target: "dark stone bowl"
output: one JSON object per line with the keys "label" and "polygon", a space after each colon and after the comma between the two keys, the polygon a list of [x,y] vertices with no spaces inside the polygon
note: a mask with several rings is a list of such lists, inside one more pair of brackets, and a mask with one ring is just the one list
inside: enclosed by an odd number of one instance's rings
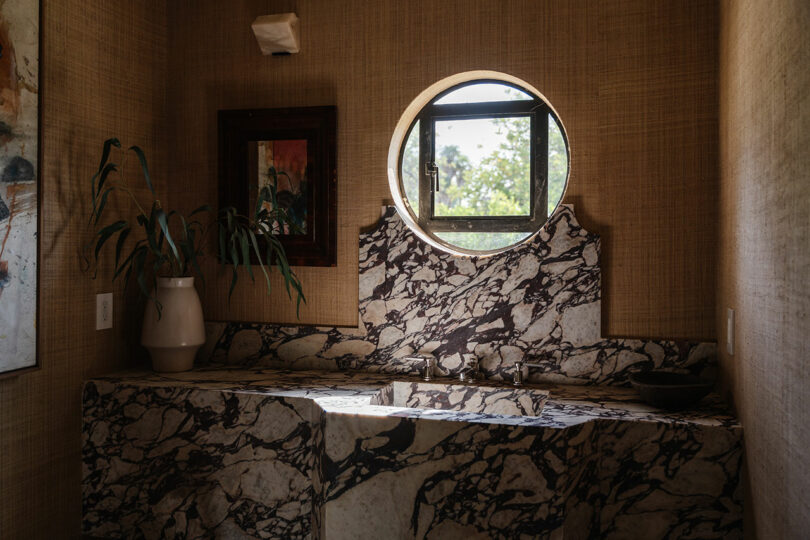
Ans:
{"label": "dark stone bowl", "polygon": [[643,401],[652,406],[672,411],[681,410],[697,403],[712,390],[714,383],[693,375],[659,371],[651,371],[631,374],[628,379],[640,394]]}

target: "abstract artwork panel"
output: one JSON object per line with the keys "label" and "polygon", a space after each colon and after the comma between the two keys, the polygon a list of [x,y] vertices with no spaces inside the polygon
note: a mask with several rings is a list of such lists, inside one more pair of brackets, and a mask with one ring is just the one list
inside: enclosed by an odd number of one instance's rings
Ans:
{"label": "abstract artwork panel", "polygon": [[38,107],[39,0],[16,0],[12,1],[0,1],[0,373],[35,366],[36,362],[37,250]]}
{"label": "abstract artwork panel", "polygon": [[[309,189],[307,173],[307,142],[304,138],[294,140],[277,140],[257,141],[258,177],[258,188],[268,187],[275,189],[278,206],[286,210],[290,223],[284,223],[283,231],[280,226],[275,233],[286,235],[303,235],[307,233],[307,219],[309,203]],[[272,203],[264,202],[268,210],[272,210]]]}

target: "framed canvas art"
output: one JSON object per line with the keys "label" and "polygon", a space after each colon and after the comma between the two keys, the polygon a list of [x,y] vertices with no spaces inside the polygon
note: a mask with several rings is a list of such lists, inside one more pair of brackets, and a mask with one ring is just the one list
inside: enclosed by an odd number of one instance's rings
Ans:
{"label": "framed canvas art", "polygon": [[288,222],[276,224],[273,232],[279,236],[291,265],[304,266],[332,266],[336,264],[336,107],[306,107],[301,108],[239,110],[221,110],[218,117],[219,141],[220,207],[233,206],[246,215],[252,215],[260,189],[267,186],[275,190],[277,204],[286,211]]}
{"label": "framed canvas art", "polygon": [[39,20],[40,0],[17,0],[0,3],[0,376],[37,366],[37,341],[36,337],[38,266],[38,190],[39,162],[38,108]]}

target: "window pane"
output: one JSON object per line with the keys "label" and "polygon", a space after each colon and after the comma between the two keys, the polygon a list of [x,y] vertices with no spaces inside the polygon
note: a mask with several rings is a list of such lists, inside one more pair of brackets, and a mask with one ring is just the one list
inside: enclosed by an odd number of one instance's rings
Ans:
{"label": "window pane", "polygon": [[434,194],[434,216],[530,216],[531,179],[530,174],[530,117],[517,117],[459,120],[441,120],[435,122],[435,148],[439,179],[439,191]]}
{"label": "window pane", "polygon": [[473,232],[475,233],[463,232],[436,232],[436,236],[452,245],[459,247],[463,249],[478,251],[485,251],[505,248],[521,241],[532,234],[527,232],[507,233]]}
{"label": "window pane", "polygon": [[419,131],[420,131],[418,119],[414,124],[408,136],[403,152],[401,170],[401,177],[406,197],[415,216],[419,217]]}
{"label": "window pane", "polygon": [[438,104],[451,104],[474,103],[504,101],[509,101],[532,100],[533,98],[528,94],[508,85],[497,83],[479,83],[465,86],[450,92],[433,103]]}
{"label": "window pane", "polygon": [[548,127],[549,125],[548,140],[548,215],[550,215],[558,204],[562,196],[566,181],[568,170],[568,155],[567,150],[561,130],[553,116],[549,114]]}

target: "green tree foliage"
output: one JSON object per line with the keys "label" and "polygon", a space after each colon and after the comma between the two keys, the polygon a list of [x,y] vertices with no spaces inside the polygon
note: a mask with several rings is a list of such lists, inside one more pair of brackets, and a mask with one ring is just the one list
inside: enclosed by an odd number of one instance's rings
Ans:
{"label": "green tree foliage", "polygon": [[472,167],[469,158],[459,151],[458,146],[447,146],[442,149],[437,161],[442,189],[437,197],[435,214],[439,216],[491,216],[528,215],[530,206],[530,170],[529,119],[525,117],[491,119],[493,131],[505,140],[489,155],[483,158],[477,167]]}
{"label": "green tree foliage", "polygon": [[552,213],[562,197],[568,172],[568,154],[564,139],[560,128],[554,119],[550,115],[549,120],[548,149],[548,216]]}
{"label": "green tree foliage", "polygon": [[412,128],[407,140],[403,153],[401,169],[402,180],[406,197],[410,202],[412,209],[417,217],[419,214],[419,208],[418,204],[419,198],[419,131],[420,133],[419,121],[417,121]]}
{"label": "green tree foliage", "polygon": [[[439,171],[440,189],[435,198],[435,215],[440,216],[516,216],[529,215],[531,186],[530,171],[530,125],[528,117],[491,118],[492,131],[502,140],[490,154],[483,157],[476,167],[456,144],[439,147],[436,162]],[[548,152],[548,201],[547,212],[549,216],[561,199],[568,170],[568,154],[561,131],[553,118],[549,115]],[[446,232],[437,234],[442,239],[460,247],[475,250],[497,249],[517,242],[526,237],[528,233],[482,233]],[[418,189],[419,159],[418,124],[407,141],[403,155],[402,175],[406,194],[414,211],[418,213]]]}

